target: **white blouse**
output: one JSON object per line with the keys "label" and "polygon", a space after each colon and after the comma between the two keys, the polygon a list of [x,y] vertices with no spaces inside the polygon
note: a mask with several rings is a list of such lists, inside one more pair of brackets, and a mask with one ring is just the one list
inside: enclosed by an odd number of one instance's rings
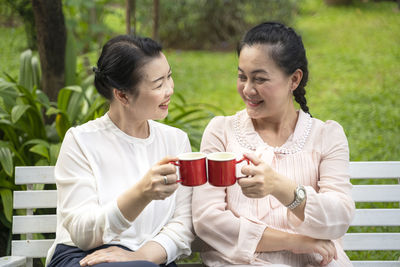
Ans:
{"label": "white blouse", "polygon": [[191,215],[191,204],[192,188],[181,186],[171,196],[164,200],[155,200],[148,204],[138,217],[132,223],[124,217],[117,206],[117,197],[141,179],[152,166],[167,155],[175,156],[181,153],[191,151],[190,144],[187,134],[180,130],[154,121],[149,121],[150,136],[145,139],[136,138],[126,134],[115,125],[107,115],[74,128],[69,129],[65,136],[55,168],[55,173],[58,195],[56,240],[48,253],[47,262],[49,262],[58,243],[76,246],[85,251],[104,244],[120,244],[135,251],[149,241],[156,241],[167,251],[167,264],[181,256],[191,254],[190,244],[193,239]]}

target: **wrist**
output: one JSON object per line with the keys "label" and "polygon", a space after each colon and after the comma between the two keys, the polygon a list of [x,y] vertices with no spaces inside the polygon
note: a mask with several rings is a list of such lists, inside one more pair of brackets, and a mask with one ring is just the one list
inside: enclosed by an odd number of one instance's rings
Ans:
{"label": "wrist", "polygon": [[[301,240],[301,236],[297,234],[289,234],[287,238],[287,244],[288,246],[287,250],[293,253],[297,252],[298,251],[299,241]],[[301,242],[300,243],[301,245]]]}
{"label": "wrist", "polygon": [[275,184],[274,189],[271,194],[277,199],[285,206],[286,206],[292,203],[294,199],[294,193],[293,193],[296,189],[296,183],[292,180],[291,180],[286,177],[279,174],[278,173],[275,180],[274,178]]}
{"label": "wrist", "polygon": [[149,192],[146,188],[146,184],[142,181],[144,180],[142,179],[135,185],[133,189],[136,193],[136,194],[140,195],[140,198],[147,203],[149,203],[153,200],[150,193]]}

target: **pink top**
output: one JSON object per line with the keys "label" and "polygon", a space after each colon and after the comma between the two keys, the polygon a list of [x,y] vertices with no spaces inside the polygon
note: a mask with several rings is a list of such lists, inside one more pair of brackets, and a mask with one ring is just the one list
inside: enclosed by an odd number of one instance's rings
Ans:
{"label": "pink top", "polygon": [[265,143],[254,129],[252,122],[244,109],[233,116],[213,118],[204,132],[200,151],[207,153],[219,151],[228,151],[236,153],[239,159],[244,152],[255,152],[278,172],[305,186],[307,193],[307,200],[305,208],[305,218],[302,222],[273,196],[268,196],[260,199],[246,198],[238,184],[228,187],[215,187],[208,184],[194,188],[192,204],[193,221],[196,234],[214,249],[202,253],[203,262],[209,266],[217,266],[233,264],[248,265],[260,265],[281,264],[281,266],[308,266],[322,259],[319,255],[294,254],[288,251],[255,253],[257,245],[266,227],[317,238],[334,240],[338,254],[338,261],[333,260],[328,266],[352,266],[341,245],[340,238],[345,234],[354,215],[355,207],[351,195],[352,186],[349,179],[349,152],[347,139],[341,126],[335,121],[321,121],[300,110],[295,130],[282,147],[272,147]]}

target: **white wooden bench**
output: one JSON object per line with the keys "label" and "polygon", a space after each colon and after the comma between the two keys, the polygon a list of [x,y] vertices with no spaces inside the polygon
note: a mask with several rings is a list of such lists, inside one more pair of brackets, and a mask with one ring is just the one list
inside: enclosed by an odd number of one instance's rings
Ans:
{"label": "white wooden bench", "polygon": [[[26,240],[12,240],[12,256],[0,257],[0,266],[32,266],[32,258],[44,258],[54,239],[33,240],[33,233],[56,233],[56,215],[33,215],[36,208],[56,208],[57,197],[56,190],[34,190],[36,184],[54,184],[54,167],[46,166],[42,167],[15,167],[15,183],[27,185],[27,191],[14,191],[14,209],[26,209],[26,215],[18,216],[13,216],[12,234],[26,234]],[[347,233],[343,241],[345,250],[393,250],[400,251],[400,232],[392,233]],[[369,179],[400,178],[400,161],[395,162],[350,162],[350,173],[352,179]],[[379,184],[371,185],[355,185],[353,189],[353,197],[356,202],[400,202],[400,183],[388,185]],[[374,209],[357,209],[355,217],[351,225],[356,226],[400,226],[400,208],[385,209],[376,208]],[[400,261],[369,261],[353,261],[354,266],[386,267],[393,266],[400,266]],[[198,240],[193,245],[193,252],[200,252],[200,246]],[[180,264],[180,266],[202,266],[198,264]]]}

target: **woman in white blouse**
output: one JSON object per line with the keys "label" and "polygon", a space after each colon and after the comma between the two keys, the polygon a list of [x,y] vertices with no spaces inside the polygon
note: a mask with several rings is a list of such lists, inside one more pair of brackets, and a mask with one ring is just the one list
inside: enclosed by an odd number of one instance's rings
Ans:
{"label": "woman in white blouse", "polygon": [[[247,108],[232,116],[214,118],[207,127],[204,133],[201,145],[201,151],[207,153],[222,151],[235,152],[240,158],[244,153],[254,164],[241,168],[241,173],[250,177],[240,179],[235,185],[228,187],[214,187],[207,184],[193,190],[193,221],[196,234],[212,248],[202,254],[203,261],[207,266],[250,265],[273,266],[352,266],[341,245],[340,238],[346,233],[354,213],[354,203],[351,197],[351,185],[348,172],[349,154],[347,139],[342,128],[337,122],[329,121],[324,122],[310,116],[305,96],[305,88],[308,77],[306,53],[300,36],[292,29],[281,24],[272,22],[257,25],[246,34],[238,49],[239,54],[237,89]],[[301,110],[296,110],[294,100],[299,104]]]}
{"label": "woman in white blouse", "polygon": [[168,162],[177,160],[176,155],[190,151],[190,143],[185,132],[152,120],[165,118],[168,113],[168,107],[174,86],[169,65],[160,45],[151,39],[121,35],[110,40],[105,44],[95,69],[95,85],[100,94],[110,100],[109,112],[100,118],[70,129],[65,136],[55,169],[55,174],[58,192],[57,223],[56,240],[48,254],[47,265],[61,267],[98,265],[103,267],[146,266],[176,266],[174,260],[183,255],[191,255],[190,243],[193,239],[191,219],[191,188],[181,186],[177,184],[176,167]]}

